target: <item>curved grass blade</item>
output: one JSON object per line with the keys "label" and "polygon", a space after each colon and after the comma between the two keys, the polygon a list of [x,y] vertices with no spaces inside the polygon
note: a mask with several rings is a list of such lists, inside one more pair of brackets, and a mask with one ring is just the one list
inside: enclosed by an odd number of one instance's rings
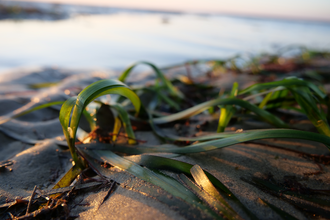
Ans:
{"label": "curved grass blade", "polygon": [[264,129],[258,131],[238,133],[232,136],[226,138],[204,142],[186,146],[187,147],[178,147],[174,145],[161,145],[157,146],[139,145],[134,146],[124,145],[118,145],[114,147],[108,144],[96,144],[82,145],[85,147],[96,148],[97,150],[98,147],[116,150],[116,151],[131,154],[156,153],[173,153],[180,154],[195,153],[209,151],[225,147],[244,142],[249,141],[261,139],[274,138],[287,138],[308,140],[317,142],[325,144],[330,151],[330,138],[324,135],[315,133],[297,130],[287,129]]}
{"label": "curved grass blade", "polygon": [[289,88],[293,86],[302,86],[307,87],[313,90],[317,95],[323,99],[326,97],[326,94],[325,94],[314,84],[308,81],[303,80],[296,78],[287,78],[279,81],[264,83],[259,83],[251,86],[239,92],[239,95],[245,94],[250,92],[253,91],[258,91],[266,89],[270,89],[274,87],[282,86],[288,88]]}
{"label": "curved grass blade", "polygon": [[[70,152],[74,161],[78,166],[83,167],[83,163],[78,157],[77,153],[75,151],[75,146],[76,134],[79,122],[83,111],[90,102],[99,97],[103,95],[110,94],[117,94],[122,95],[130,99],[135,108],[137,115],[140,109],[141,105],[140,100],[137,95],[124,84],[116,80],[105,79],[96,82],[90,85],[81,91],[77,98],[71,98],[66,101],[63,105],[61,109],[59,118],[66,138],[69,146]],[[70,116],[73,108],[72,119]]]}
{"label": "curved grass blade", "polygon": [[142,61],[134,64],[128,68],[123,72],[121,76],[119,76],[118,80],[124,82],[127,77],[132,70],[134,68],[138,65],[140,64],[144,64],[150,66],[155,72],[157,76],[164,84],[167,87],[171,94],[180,98],[184,98],[184,95],[172,85],[172,84],[165,76],[156,66],[151,63],[143,61]]}
{"label": "curved grass blade", "polygon": [[117,110],[118,113],[124,128],[126,132],[129,139],[128,138],[128,143],[131,144],[136,144],[135,135],[130,121],[129,116],[127,112],[121,105],[115,104],[110,106]]}
{"label": "curved grass blade", "polygon": [[157,135],[162,137],[165,139],[176,141],[187,141],[191,142],[200,141],[205,141],[217,139],[229,137],[234,135],[238,133],[234,132],[230,132],[214,133],[209,133],[211,134],[195,137],[184,137],[166,133],[164,132],[159,128],[155,125],[153,126],[156,127],[157,127]]}
{"label": "curved grass blade", "polygon": [[153,184],[160,187],[174,196],[181,198],[184,201],[202,210],[211,217],[215,218],[218,217],[213,211],[206,206],[203,205],[200,201],[193,193],[189,191],[183,186],[176,181],[170,179],[151,171],[151,170],[142,167],[135,163],[121,157],[115,154],[110,151],[104,151],[92,150],[94,151],[85,150],[90,156],[100,158],[98,159],[108,163],[114,166],[118,167],[143,180]]}
{"label": "curved grass blade", "polygon": [[259,105],[258,107],[262,109],[266,106],[267,102],[271,99],[274,93],[275,92],[272,92],[268,93]]}
{"label": "curved grass blade", "polygon": [[[285,101],[287,98],[290,90],[286,89],[285,90],[273,91],[273,93],[272,97],[268,100],[267,101],[268,104],[265,106],[267,110],[268,109],[276,108],[280,107],[283,108],[284,103],[285,105]],[[282,102],[279,100],[283,100]]]}
{"label": "curved grass blade", "polygon": [[320,133],[326,135],[330,137],[330,129],[327,120],[326,116],[323,114],[321,112],[318,108],[316,103],[310,92],[307,88],[298,87],[296,88],[291,88],[290,90],[293,94],[296,100],[304,112],[310,120]]}
{"label": "curved grass blade", "polygon": [[21,116],[25,115],[31,112],[45,108],[56,105],[60,105],[64,103],[64,101],[54,101],[56,102],[51,102],[37,105],[36,103],[32,102],[31,102],[20,108],[6,115],[0,117],[0,124],[3,124],[7,122],[12,119],[17,118]]}
{"label": "curved grass blade", "polygon": [[220,98],[202,103],[186,110],[171,115],[158,118],[154,118],[153,121],[156,124],[161,124],[170,122],[174,121],[191,117],[200,113],[212,106],[221,105],[235,105],[240,106],[249,110],[253,112],[271,124],[275,125],[277,127],[287,128],[288,126],[281,120],[279,118],[264,110],[259,108],[256,106],[246,101],[240,99],[234,98],[229,98],[223,99]]}
{"label": "curved grass blade", "polygon": [[77,97],[71,97],[66,101],[64,102],[61,108],[59,118],[62,128],[62,129],[68,145],[73,161],[80,167],[83,167],[83,163],[79,158],[75,150],[74,145],[72,145],[70,138],[70,132],[72,132],[72,131],[69,125],[70,123],[70,121],[72,110],[75,104]]}
{"label": "curved grass blade", "polygon": [[[268,93],[275,92],[279,92],[286,89],[286,88],[282,86],[277,86],[279,87],[276,87],[272,89],[261,92],[254,94],[251,95],[244,98],[242,99],[246,101],[253,99],[254,99],[263,95],[267,95]],[[251,91],[251,92],[255,92],[253,91],[255,90]]]}
{"label": "curved grass blade", "polygon": [[283,80],[275,82],[268,83],[258,84],[251,86],[246,89],[241,91],[240,94],[244,94],[248,92],[264,89],[268,89],[277,86],[283,86],[290,90],[293,94],[296,100],[303,110],[308,117],[321,134],[326,134],[324,135],[330,136],[330,128],[327,122],[327,116],[321,112],[318,108],[313,96],[309,89],[312,89],[321,99],[324,102],[328,105],[326,101],[326,94],[321,91],[316,85],[310,82],[295,78],[288,78]]}

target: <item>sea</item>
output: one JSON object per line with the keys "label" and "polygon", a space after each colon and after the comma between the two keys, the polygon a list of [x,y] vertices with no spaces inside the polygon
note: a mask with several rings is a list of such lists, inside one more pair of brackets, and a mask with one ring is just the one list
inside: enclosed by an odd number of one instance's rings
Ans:
{"label": "sea", "polygon": [[[296,49],[306,48],[312,50],[330,50],[330,23],[318,21],[310,21],[252,17],[223,14],[206,14],[144,10],[105,7],[70,5],[58,5],[42,3],[21,3],[19,7],[38,7],[59,16],[37,15],[16,16],[8,17],[0,15],[0,72],[17,68],[32,67],[48,67],[122,70],[133,63],[139,61],[148,61],[160,67],[164,67],[191,61],[214,59],[225,59],[243,54],[248,57],[264,53],[284,53],[292,53]],[[0,3],[8,4],[8,2],[0,1]]]}

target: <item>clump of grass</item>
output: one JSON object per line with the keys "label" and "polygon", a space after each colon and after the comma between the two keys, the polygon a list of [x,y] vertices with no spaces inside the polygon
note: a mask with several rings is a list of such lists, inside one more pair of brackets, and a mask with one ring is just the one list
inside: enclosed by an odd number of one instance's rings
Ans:
{"label": "clump of grass", "polygon": [[[234,83],[231,92],[219,95],[215,92],[209,93],[210,98],[188,108],[189,94],[181,93],[188,87],[199,93],[208,87],[199,85],[191,81],[174,82],[167,79],[160,69],[148,62],[141,62],[131,66],[116,80],[102,80],[94,83],[86,88],[76,97],[72,97],[63,103],[59,117],[74,164],[73,168],[59,181],[55,187],[63,187],[69,185],[74,178],[86,167],[92,167],[99,175],[107,175],[103,169],[101,163],[107,163],[122,169],[145,181],[158,186],[173,196],[182,200],[206,214],[209,218],[242,219],[226,200],[231,197],[252,219],[257,218],[233,194],[229,189],[210,173],[197,166],[171,159],[178,154],[188,154],[209,151],[248,141],[269,138],[291,138],[307,140],[323,143],[330,149],[330,131],[328,121],[328,115],[330,104],[328,96],[320,87],[309,81],[294,77],[285,77],[284,79],[272,82],[258,83],[240,91],[238,83]],[[88,113],[89,104],[93,102],[95,106],[105,105],[98,98],[107,94],[114,94],[126,97],[130,102],[119,98],[116,104],[106,105],[117,114],[113,119],[113,135],[109,143],[99,142],[89,143],[85,140],[83,145],[76,146],[77,134],[80,118],[84,115],[89,122],[92,132],[96,129],[95,115]],[[219,113],[217,130],[209,135],[198,137],[182,137],[165,133],[160,126],[176,121],[186,120],[203,112],[209,114]],[[152,86],[141,88],[131,88],[123,83],[134,67],[139,64],[149,65],[155,71],[158,81]],[[225,131],[232,119],[238,120],[241,115],[248,117],[255,117],[275,127],[271,129],[248,130],[237,133]],[[292,129],[289,121],[283,117],[279,118],[277,110],[289,110],[304,114],[313,124],[319,133]],[[131,121],[149,126],[157,136],[166,143],[158,146],[139,144],[135,138],[133,126]],[[49,106],[49,104],[30,108],[17,114],[0,118],[0,123],[34,110]],[[115,143],[123,126],[128,139],[127,143]],[[179,179],[174,179],[160,172],[159,169],[166,169],[179,174]],[[175,145],[172,141],[198,141],[198,143],[189,144],[184,147]],[[242,72],[235,63],[236,58],[230,61],[232,70]],[[256,68],[257,59],[254,59],[253,74],[261,74],[260,67]],[[310,60],[315,54],[310,52],[308,56],[303,54],[301,59]],[[165,104],[172,110],[164,114],[160,111]],[[216,68],[225,67],[225,62],[213,62]],[[145,155],[146,153],[170,153],[166,156]],[[149,100],[141,100],[144,94],[149,94]],[[274,210],[286,216],[270,204],[266,202]],[[279,57],[272,57],[273,62],[278,62]],[[121,156],[114,153],[127,154],[132,156]],[[214,111],[206,112],[212,107]],[[149,103],[156,100],[156,104]]]}
{"label": "clump of grass", "polygon": [[[126,86],[122,84],[120,89],[113,90],[118,94],[121,89],[125,89],[135,107],[135,111],[139,113],[140,107],[149,117],[148,122],[158,136],[168,140],[191,140],[187,138],[164,135],[158,125],[189,118],[200,113],[213,106],[220,106],[220,115],[218,132],[223,132],[236,111],[244,110],[256,114],[263,120],[277,127],[287,129],[269,129],[246,131],[239,133],[223,133],[215,134],[210,137],[193,138],[196,140],[202,140],[203,142],[182,147],[178,147],[174,145],[155,146],[137,145],[116,145],[116,151],[136,155],[147,153],[165,153],[181,154],[194,153],[212,150],[251,140],[270,138],[293,138],[316,141],[325,144],[330,150],[329,126],[327,122],[326,115],[318,106],[323,105],[327,106],[326,95],[315,85],[311,82],[296,78],[289,78],[278,81],[267,83],[259,83],[242,90],[238,90],[238,83],[234,84],[228,98],[216,98],[176,113],[160,117],[154,117],[150,111],[142,105],[138,96]],[[212,184],[218,185],[225,192],[232,194],[223,184],[219,184],[214,177],[210,174],[211,179],[204,175],[202,170],[195,166],[192,172],[179,166],[172,168],[192,176],[199,175],[193,184],[184,174],[180,176],[183,185],[159,173],[150,171],[131,161],[113,153],[114,148],[112,144],[99,143],[83,145],[86,150],[80,147],[76,149],[74,140],[81,112],[93,98],[106,93],[96,82],[81,92],[87,101],[80,101],[82,95],[68,101],[62,107],[60,119],[67,138],[69,147],[75,161],[79,166],[83,164],[76,153],[77,149],[86,160],[85,165],[89,163],[91,157],[118,167],[144,180],[160,187],[171,194],[184,200],[192,205],[201,209],[211,217],[219,215],[212,210],[218,210],[224,218],[239,219],[237,214],[222,198]],[[289,125],[267,110],[276,106],[277,109],[288,107],[285,101],[292,98],[296,101],[293,105],[300,106],[300,112],[304,112],[316,127],[320,134],[290,129]],[[163,91],[176,100],[185,98],[164,75],[157,67],[147,62],[142,62],[153,68],[162,84]],[[155,160],[150,156],[144,156],[144,165],[151,169],[159,168],[178,161],[168,158],[159,158]],[[135,65],[133,65],[124,72],[120,78],[123,82]],[[206,201],[207,205],[200,206],[199,197]],[[117,102],[116,109],[123,112],[124,108]],[[258,103],[250,102],[258,97],[262,102]],[[70,111],[75,106],[70,124]],[[115,81],[105,81],[115,85],[120,84]],[[173,107],[171,101],[166,103]],[[185,191],[184,187],[190,189]],[[193,193],[198,194],[196,198]],[[205,181],[208,185],[203,185]],[[111,93],[110,89],[107,93]]]}

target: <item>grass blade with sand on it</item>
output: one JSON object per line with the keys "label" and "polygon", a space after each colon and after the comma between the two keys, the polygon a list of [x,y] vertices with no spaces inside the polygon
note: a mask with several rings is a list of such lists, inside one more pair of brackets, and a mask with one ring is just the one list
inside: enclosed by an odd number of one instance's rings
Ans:
{"label": "grass blade with sand on it", "polygon": [[226,201],[217,190],[213,185],[202,169],[199,165],[194,165],[190,170],[192,176],[197,184],[198,185],[211,196],[217,201],[221,204],[218,208],[222,215],[229,219],[242,219],[239,216]]}
{"label": "grass blade with sand on it", "polygon": [[[209,195],[206,191],[196,185],[186,176],[184,174],[180,174],[179,177],[183,184],[189,189],[193,192],[200,198],[204,200],[210,207],[220,215],[224,214],[224,210],[225,212],[227,209],[213,197]],[[234,220],[237,219],[233,216],[226,213],[227,214],[223,216],[227,218],[226,219]],[[225,219],[223,218],[219,216],[219,219]]]}
{"label": "grass blade with sand on it", "polygon": [[[89,103],[95,99],[103,95],[110,94],[115,94],[122,95],[130,99],[132,103],[135,108],[137,115],[139,111],[141,104],[139,97],[123,83],[117,80],[104,79],[96,82],[90,85],[80,92],[76,99],[75,97],[69,99],[63,104],[61,109],[59,118],[66,138],[68,143],[71,155],[74,161],[79,167],[83,167],[83,163],[77,154],[75,148],[76,134],[81,116],[84,110]],[[73,109],[72,117],[70,117],[72,109]]]}
{"label": "grass blade with sand on it", "polygon": [[[135,155],[133,156],[125,156],[125,158],[138,164],[152,169],[161,170],[166,170],[180,174],[182,173],[189,176],[192,176],[191,169],[193,166],[191,164],[173,159],[161,156],[149,155]],[[204,170],[203,171],[209,180],[215,186],[230,200],[236,203],[240,207],[247,213],[251,219],[256,219],[255,215],[241,203],[239,199],[219,180],[210,173]],[[167,153],[166,156],[170,156]]]}
{"label": "grass blade with sand on it", "polygon": [[176,181],[171,179],[168,179],[148,169],[144,168],[133,162],[117,155],[109,151],[104,151],[92,150],[94,151],[87,150],[83,150],[90,156],[98,158],[102,161],[110,164],[124,170],[137,177],[145,181],[153,184],[160,187],[169,193],[176,197],[180,198],[184,201],[203,211],[211,217],[216,218],[218,217],[213,211],[206,206],[201,203],[199,198],[197,197],[183,186]]}
{"label": "grass blade with sand on it", "polygon": [[[165,157],[160,156],[148,155],[135,155],[131,156],[124,156],[124,158],[138,164],[142,166],[145,166],[151,169],[162,170],[168,170],[177,173],[183,173],[187,175],[191,176],[190,169],[194,166],[190,164],[185,162],[184,162]],[[211,182],[223,192],[227,195],[231,197],[234,196],[231,191],[209,172],[205,171],[205,175],[210,179]],[[94,159],[98,159],[100,158],[96,158]]]}

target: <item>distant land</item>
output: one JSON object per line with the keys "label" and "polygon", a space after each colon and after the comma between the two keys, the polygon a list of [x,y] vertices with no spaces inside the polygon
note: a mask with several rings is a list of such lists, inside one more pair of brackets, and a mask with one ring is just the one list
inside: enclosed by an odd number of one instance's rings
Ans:
{"label": "distant land", "polygon": [[260,18],[289,20],[308,21],[313,21],[330,22],[330,1],[320,0],[311,0],[299,1],[299,4],[294,0],[260,1],[262,0],[238,0],[230,2],[218,0],[182,0],[178,1],[170,0],[163,2],[144,0],[135,1],[135,0],[82,0],[32,0],[26,1],[18,0],[0,0],[0,3],[7,3],[14,4],[17,2],[41,2],[53,4],[57,4],[89,6],[100,8],[100,7],[132,10],[135,11],[162,13],[190,13],[204,15],[208,15],[217,14],[250,18]]}
{"label": "distant land", "polygon": [[312,18],[288,16],[277,16],[269,14],[254,14],[246,13],[224,12],[205,12],[191,11],[179,9],[166,9],[151,8],[146,7],[146,8],[121,5],[116,5],[112,6],[109,4],[102,4],[97,2],[99,1],[91,2],[83,1],[81,2],[73,0],[63,1],[59,0],[55,1],[51,0],[31,0],[27,1],[17,0],[0,0],[0,4],[9,5],[18,5],[22,7],[34,7],[43,9],[48,10],[52,10],[55,8],[69,14],[75,13],[90,14],[108,14],[121,12],[148,13],[180,14],[193,14],[203,16],[219,15],[239,17],[249,19],[285,20],[291,21],[302,22],[315,22],[330,23],[330,19]]}

